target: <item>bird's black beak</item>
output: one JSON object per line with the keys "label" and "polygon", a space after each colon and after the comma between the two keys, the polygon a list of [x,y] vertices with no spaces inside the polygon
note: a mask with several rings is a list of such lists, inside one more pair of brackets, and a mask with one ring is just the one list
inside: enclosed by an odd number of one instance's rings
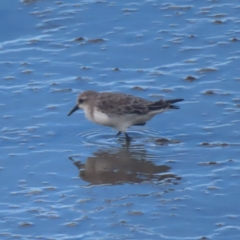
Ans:
{"label": "bird's black beak", "polygon": [[80,108],[78,106],[77,104],[68,114],[67,116],[69,116]]}

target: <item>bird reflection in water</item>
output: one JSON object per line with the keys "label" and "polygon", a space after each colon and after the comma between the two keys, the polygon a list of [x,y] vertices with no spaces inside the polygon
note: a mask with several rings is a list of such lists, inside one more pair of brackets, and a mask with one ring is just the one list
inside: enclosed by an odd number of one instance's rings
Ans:
{"label": "bird reflection in water", "polygon": [[112,185],[124,183],[140,183],[146,181],[163,181],[163,180],[172,182],[174,180],[180,180],[181,178],[169,172],[171,168],[165,165],[157,165],[152,161],[147,159],[151,159],[151,157],[145,150],[124,148],[119,149],[111,150],[99,150],[95,152],[93,156],[87,158],[86,163],[74,159],[74,156],[70,157],[69,158],[79,170],[79,177],[88,182],[92,185],[105,184],[112,184]]}

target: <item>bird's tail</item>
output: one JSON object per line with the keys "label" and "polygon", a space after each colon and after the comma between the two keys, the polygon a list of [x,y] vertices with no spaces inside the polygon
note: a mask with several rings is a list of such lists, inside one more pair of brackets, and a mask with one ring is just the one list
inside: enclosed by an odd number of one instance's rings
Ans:
{"label": "bird's tail", "polygon": [[152,111],[161,110],[162,108],[162,110],[166,109],[164,110],[171,109],[179,109],[179,107],[172,104],[180,101],[182,101],[185,99],[175,99],[173,100],[160,100],[156,102],[152,103],[149,105],[148,106],[148,110]]}
{"label": "bird's tail", "polygon": [[179,107],[175,105],[172,104],[178,102],[185,100],[183,99],[174,99],[172,100],[166,100],[167,103],[170,104],[169,107],[171,109],[179,109]]}

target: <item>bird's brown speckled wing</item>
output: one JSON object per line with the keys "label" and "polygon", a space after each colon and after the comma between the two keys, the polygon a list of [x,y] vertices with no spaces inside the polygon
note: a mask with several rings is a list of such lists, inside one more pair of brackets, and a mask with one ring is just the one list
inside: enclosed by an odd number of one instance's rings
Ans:
{"label": "bird's brown speckled wing", "polygon": [[141,98],[125,94],[117,93],[101,93],[98,98],[97,101],[97,107],[100,111],[112,115],[110,114],[116,115],[133,114],[137,114],[142,115],[140,114],[145,114],[149,111],[148,106],[154,103]]}
{"label": "bird's brown speckled wing", "polygon": [[164,109],[166,109],[170,107],[170,103],[164,100],[159,100],[159,101],[151,103],[152,104],[148,105],[148,110],[150,111],[154,111]]}

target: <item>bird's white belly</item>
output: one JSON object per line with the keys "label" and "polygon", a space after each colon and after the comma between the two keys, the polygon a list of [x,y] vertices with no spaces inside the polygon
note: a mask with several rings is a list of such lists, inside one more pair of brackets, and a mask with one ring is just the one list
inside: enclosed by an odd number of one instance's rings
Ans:
{"label": "bird's white belly", "polygon": [[130,116],[131,115],[114,116],[110,116],[95,109],[92,114],[93,115],[87,114],[86,113],[86,117],[93,122],[102,125],[112,127],[120,131],[124,131],[129,127],[132,125],[132,118],[128,116]]}
{"label": "bird's white belly", "polygon": [[110,116],[104,113],[97,110],[98,109],[93,109],[95,110],[91,113],[87,111],[85,112],[86,118],[95,123],[98,124],[115,128],[119,131],[125,132],[127,128],[128,128],[133,125],[141,123],[144,123],[148,121],[154,116],[157,114],[163,112],[161,111],[157,111],[142,115],[133,114],[129,114],[117,116]]}
{"label": "bird's white belly", "polygon": [[93,114],[93,118],[92,121],[98,124],[108,126],[112,126],[114,121],[113,120],[113,119],[108,116],[108,115],[97,110],[94,110]]}

